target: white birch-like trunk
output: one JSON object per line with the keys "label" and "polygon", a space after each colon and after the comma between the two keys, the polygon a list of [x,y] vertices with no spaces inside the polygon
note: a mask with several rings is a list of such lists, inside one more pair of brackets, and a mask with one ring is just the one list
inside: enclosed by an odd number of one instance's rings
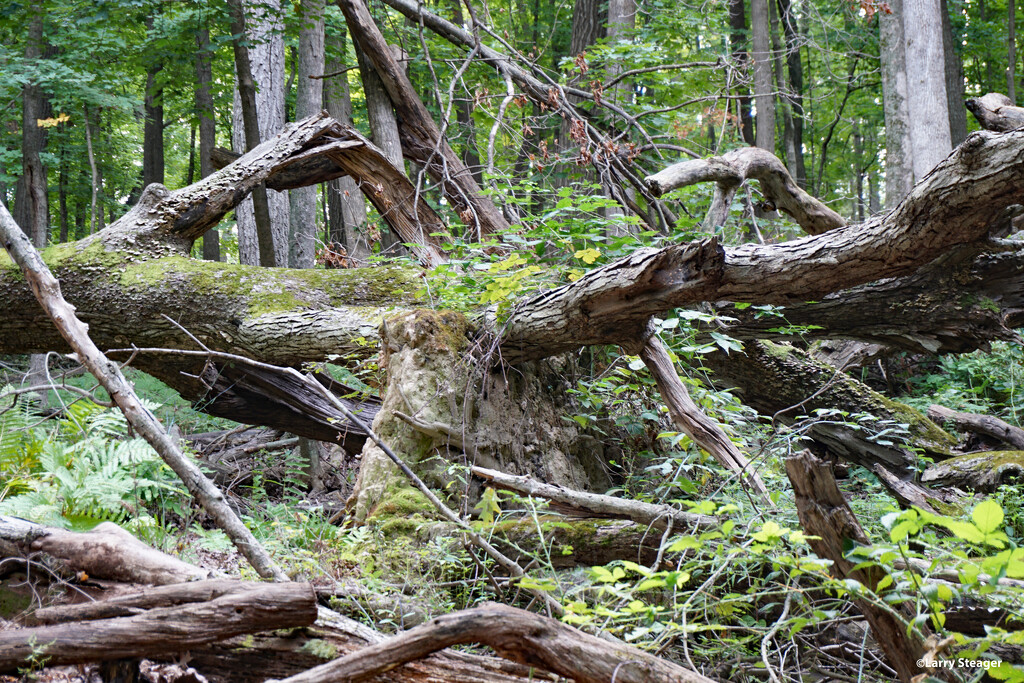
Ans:
{"label": "white birch-like trunk", "polygon": [[945,60],[940,0],[903,0],[903,28],[908,87],[907,91],[909,135],[913,150],[912,163],[915,182],[919,181],[950,153],[952,148],[946,90]]}

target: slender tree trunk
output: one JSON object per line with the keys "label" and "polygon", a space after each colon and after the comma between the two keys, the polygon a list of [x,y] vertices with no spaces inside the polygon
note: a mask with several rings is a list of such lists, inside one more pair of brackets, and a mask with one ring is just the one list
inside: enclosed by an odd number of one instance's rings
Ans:
{"label": "slender tree trunk", "polygon": [[[97,229],[97,210],[98,196],[100,191],[101,179],[95,156],[93,143],[91,114],[88,106],[84,106],[84,119],[86,144],[91,173],[91,200],[90,223],[89,230],[90,234],[95,233]],[[102,223],[102,209],[100,209],[100,220]]]}
{"label": "slender tree trunk", "polygon": [[[470,170],[477,185],[484,188],[483,171],[478,149],[475,127],[471,114],[471,107],[469,102],[463,95],[456,99],[454,106],[456,114],[456,121],[463,140],[461,157],[466,167]],[[454,23],[462,27],[465,21],[462,11],[462,0],[455,0],[451,3]]]}
{"label": "slender tree trunk", "polygon": [[[163,133],[164,127],[163,88],[157,84],[157,78],[163,67],[162,61],[158,57],[147,69],[146,87],[144,98],[144,135],[142,181],[143,188],[153,183],[163,184],[165,179],[164,138]],[[154,17],[150,14],[146,19],[147,30],[152,32],[154,24]]]}
{"label": "slender tree trunk", "polygon": [[[635,27],[637,8],[636,0],[608,0],[608,11],[607,36],[610,42],[628,41],[632,36]],[[611,101],[621,104],[628,103],[631,98],[632,87],[628,81],[622,81],[613,88],[611,93],[605,93],[605,97],[610,97]],[[622,72],[622,66],[613,59],[607,70],[609,78],[613,78]]]}
{"label": "slender tree trunk", "polygon": [[1016,104],[1016,84],[1015,86],[1016,74],[1016,0],[1008,0],[1007,5],[1008,10],[1007,23],[1007,70],[1006,74],[1007,82],[1007,95],[1014,104]]}
{"label": "slender tree trunk", "polygon": [[752,57],[754,77],[754,95],[756,110],[756,146],[775,153],[775,108],[770,36],[770,21],[768,0],[751,0]]}
{"label": "slender tree trunk", "polygon": [[967,137],[967,111],[964,105],[965,95],[963,66],[960,51],[953,35],[947,0],[941,0],[942,31],[944,50],[944,60],[948,115],[950,128],[951,146],[957,146]]}
{"label": "slender tree trunk", "polygon": [[[366,212],[365,198],[355,182],[349,175],[327,183],[326,189],[328,216],[328,237],[331,242],[343,245],[350,256],[356,259],[364,259],[370,254],[365,234]],[[341,56],[347,52],[344,32],[327,35],[328,59],[325,69],[326,73],[336,75],[325,78],[323,91],[325,108],[331,116],[343,124],[352,125],[352,106],[348,83],[348,72],[339,73],[347,67]]]}
{"label": "slender tree trunk", "polygon": [[806,168],[803,149],[803,136],[804,120],[803,97],[804,79],[800,50],[802,39],[799,29],[798,20],[794,13],[790,0],[777,0],[786,46],[786,60],[789,85],[787,95],[792,121],[794,146],[794,179],[801,188],[806,188]]}
{"label": "slender tree trunk", "polygon": [[914,185],[914,179],[909,125],[910,121],[907,89],[908,85],[903,24],[904,11],[903,0],[890,0],[891,14],[879,13],[883,98],[886,138],[886,172],[885,207],[890,210],[903,199]]}
{"label": "slender tree trunk", "polygon": [[58,186],[59,214],[59,222],[60,230],[59,243],[66,243],[69,239],[69,229],[67,195],[68,169],[66,145],[62,144],[60,154]]}
{"label": "slender tree trunk", "polygon": [[[198,119],[199,141],[199,159],[200,177],[205,178],[214,171],[211,156],[216,143],[216,133],[214,105],[210,87],[212,80],[212,69],[209,30],[206,25],[206,17],[201,18],[202,24],[196,32],[196,51],[195,64],[196,74],[195,105]],[[203,235],[203,258],[212,261],[220,261],[219,232],[217,228],[212,228]]]}
{"label": "slender tree trunk", "polygon": [[[300,23],[300,31],[296,70],[298,84],[294,116],[299,120],[317,113],[323,108],[323,81],[320,77],[324,72],[324,53],[325,45],[324,22],[325,0],[303,0],[295,7]],[[313,185],[290,191],[290,218],[289,267],[308,268],[313,267],[317,236],[317,188]]]}
{"label": "slender tree trunk", "polygon": [[[232,33],[239,38],[234,41],[236,72],[238,83],[234,127],[234,146],[241,151],[252,149],[262,140],[280,131],[284,123],[283,89],[284,75],[283,38],[277,20],[280,8],[278,0],[251,4],[251,12],[247,12],[242,0],[228,0],[232,21]],[[236,210],[240,257],[243,263],[258,263],[265,266],[285,265],[287,261],[288,203],[286,195],[258,188]],[[254,73],[253,64],[260,68],[259,74]]]}
{"label": "slender tree trunk", "polygon": [[908,104],[910,138],[913,150],[913,167],[915,181],[919,181],[950,153],[952,148],[949,121],[941,5],[941,0],[903,0],[904,20],[903,26],[908,82],[907,96]]}
{"label": "slender tree trunk", "polygon": [[[749,56],[746,50],[746,21],[744,0],[729,0],[730,34],[730,41],[733,59],[741,78],[748,79],[747,70],[749,63]],[[741,94],[737,100],[738,118],[741,137],[746,144],[751,146],[755,145],[754,128],[751,111],[751,102],[748,89],[744,83],[736,88]]]}
{"label": "slender tree trunk", "polygon": [[[30,82],[22,87],[22,173],[16,184],[13,218],[38,249],[46,246],[49,230],[47,171],[41,156],[46,149],[48,139],[47,128],[38,125],[36,121],[51,117],[51,107],[48,97],[38,85]],[[43,58],[47,48],[44,32],[44,16],[40,13],[35,13],[29,23],[25,54],[26,62]]]}
{"label": "slender tree trunk", "polygon": [[783,119],[783,148],[785,156],[787,169],[792,177],[797,178],[797,144],[788,85],[785,81],[786,77],[782,59],[784,52],[781,42],[778,14],[776,3],[769,0],[770,28],[770,35],[773,51],[774,77]]}

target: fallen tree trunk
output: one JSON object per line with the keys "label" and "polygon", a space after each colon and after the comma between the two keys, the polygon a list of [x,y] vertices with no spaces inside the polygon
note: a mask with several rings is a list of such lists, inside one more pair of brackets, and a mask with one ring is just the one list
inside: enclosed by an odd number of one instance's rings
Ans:
{"label": "fallen tree trunk", "polygon": [[48,563],[63,576],[75,576],[82,572],[92,578],[131,583],[162,585],[210,578],[210,572],[153,549],[113,523],[103,522],[89,532],[82,533],[47,527],[14,517],[0,516],[0,558],[14,557],[35,560],[40,552],[49,558]]}
{"label": "fallen tree trunk", "polygon": [[19,629],[0,632],[0,672],[12,672],[25,665],[30,657],[43,659],[49,665],[55,665],[134,658],[177,652],[240,634],[310,625],[316,621],[317,611],[314,591],[309,584],[282,583],[278,584],[260,584],[250,590],[225,594],[208,602],[154,609],[135,616],[89,621],[87,628],[75,623]]}
{"label": "fallen tree trunk", "polygon": [[1024,450],[1024,429],[1009,424],[995,417],[955,411],[940,405],[934,404],[929,407],[927,413],[928,417],[938,423],[950,422],[959,429],[990,437],[1008,445],[1017,450]]}
{"label": "fallen tree trunk", "polygon": [[712,683],[710,679],[622,643],[613,643],[581,632],[552,619],[503,605],[489,605],[438,617],[425,624],[342,658],[279,682],[284,683],[326,683],[357,680],[390,670],[399,665],[455,644],[482,643],[491,646],[504,657],[568,677],[580,683],[606,683],[613,680],[623,683],[647,683],[661,681],[683,683]]}

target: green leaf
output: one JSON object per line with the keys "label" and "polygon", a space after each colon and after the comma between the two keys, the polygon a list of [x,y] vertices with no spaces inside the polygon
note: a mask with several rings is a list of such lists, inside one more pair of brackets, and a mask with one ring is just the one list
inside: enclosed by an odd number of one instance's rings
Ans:
{"label": "green leaf", "polygon": [[972,519],[982,533],[987,534],[991,533],[1001,528],[1004,518],[1004,513],[1000,505],[991,499],[988,499],[978,504],[972,512]]}

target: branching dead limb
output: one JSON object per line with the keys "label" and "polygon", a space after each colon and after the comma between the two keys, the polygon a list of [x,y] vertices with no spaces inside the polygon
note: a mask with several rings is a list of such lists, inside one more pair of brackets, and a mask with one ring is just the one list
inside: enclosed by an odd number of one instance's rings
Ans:
{"label": "branching dead limb", "polygon": [[0,205],[0,240],[22,271],[35,296],[83,364],[103,386],[131,425],[154,449],[183,482],[188,490],[211,516],[261,576],[287,582],[289,577],[274,562],[230,507],[222,493],[180,449],[178,445],[165,431],[155,416],[144,407],[116,364],[108,360],[89,337],[87,328],[77,317],[74,309],[62,296],[59,284],[30,242],[4,207]]}
{"label": "branching dead limb", "polygon": [[682,161],[644,179],[653,194],[659,197],[672,190],[703,182],[715,182],[715,193],[705,219],[705,228],[724,225],[737,190],[744,181],[757,179],[770,209],[781,210],[795,220],[808,234],[815,235],[846,225],[846,221],[837,213],[799,187],[790,175],[784,164],[771,152],[754,147],[747,147],[731,151],[719,157]]}
{"label": "branching dead limb", "polygon": [[489,604],[482,607],[440,616],[427,623],[332,662],[277,683],[336,683],[361,680],[455,644],[482,643],[495,649],[501,656],[570,678],[580,683],[649,683],[654,680],[669,683],[712,683],[711,679],[622,643],[614,643],[587,634],[549,618],[507,606]]}

